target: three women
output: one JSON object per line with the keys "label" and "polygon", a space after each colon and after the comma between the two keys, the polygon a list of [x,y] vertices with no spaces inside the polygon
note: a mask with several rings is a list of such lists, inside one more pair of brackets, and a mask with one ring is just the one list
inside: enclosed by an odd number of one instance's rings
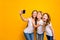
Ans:
{"label": "three women", "polygon": [[32,15],[30,18],[25,18],[22,16],[23,12],[21,10],[20,12],[20,16],[22,20],[28,22],[28,24],[24,31],[24,35],[26,39],[27,40],[34,40],[34,29],[35,27],[37,31],[36,35],[37,33],[36,37],[37,35],[37,40],[44,40],[44,32],[46,32],[47,39],[50,40],[54,40],[54,34],[51,23],[50,22],[50,17],[48,13],[44,13],[42,16],[42,11],[33,10]]}

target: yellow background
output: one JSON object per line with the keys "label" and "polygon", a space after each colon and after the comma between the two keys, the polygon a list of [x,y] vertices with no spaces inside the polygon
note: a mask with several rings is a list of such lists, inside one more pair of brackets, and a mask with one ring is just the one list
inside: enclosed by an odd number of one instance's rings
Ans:
{"label": "yellow background", "polygon": [[[39,11],[39,10],[44,12],[48,12],[50,15],[52,20],[51,20],[55,33],[56,40],[60,40],[60,0],[0,0],[0,40],[25,40],[25,38],[23,34],[23,31],[27,24],[26,22],[22,21],[19,14],[19,10],[25,9],[26,10],[26,14],[22,15],[26,18],[27,18],[31,16],[31,13],[34,9]],[[46,40],[46,36],[44,39]]]}

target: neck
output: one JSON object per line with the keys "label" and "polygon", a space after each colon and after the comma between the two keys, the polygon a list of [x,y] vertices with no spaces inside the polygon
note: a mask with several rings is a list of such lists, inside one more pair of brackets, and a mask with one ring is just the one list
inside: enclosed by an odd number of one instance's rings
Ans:
{"label": "neck", "polygon": [[31,18],[34,19],[35,21],[35,18]]}
{"label": "neck", "polygon": [[40,18],[38,18],[38,21],[42,19]]}

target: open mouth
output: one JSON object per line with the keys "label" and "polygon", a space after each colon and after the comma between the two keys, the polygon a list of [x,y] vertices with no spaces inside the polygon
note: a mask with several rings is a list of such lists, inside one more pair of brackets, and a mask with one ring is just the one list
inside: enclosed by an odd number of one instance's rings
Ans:
{"label": "open mouth", "polygon": [[45,19],[44,17],[43,19]]}

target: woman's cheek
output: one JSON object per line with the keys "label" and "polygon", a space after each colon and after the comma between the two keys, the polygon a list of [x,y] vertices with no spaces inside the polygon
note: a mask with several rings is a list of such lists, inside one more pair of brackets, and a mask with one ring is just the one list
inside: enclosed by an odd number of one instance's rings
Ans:
{"label": "woman's cheek", "polygon": [[38,15],[37,18],[40,18]]}
{"label": "woman's cheek", "polygon": [[43,20],[46,21],[46,19]]}

